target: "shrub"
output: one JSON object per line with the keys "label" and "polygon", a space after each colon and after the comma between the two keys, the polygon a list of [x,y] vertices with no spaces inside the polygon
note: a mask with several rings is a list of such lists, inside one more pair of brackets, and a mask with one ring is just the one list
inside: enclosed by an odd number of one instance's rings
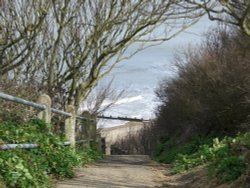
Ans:
{"label": "shrub", "polygon": [[208,146],[212,144],[213,141],[211,136],[204,137],[198,136],[196,136],[192,138],[192,140],[185,144],[180,143],[176,142],[178,141],[178,138],[172,138],[166,137],[169,139],[164,139],[162,140],[163,142],[157,145],[154,157],[155,160],[162,163],[171,163],[177,159],[178,159],[183,155],[190,155],[197,152],[200,148],[200,145],[206,144],[208,144],[203,146]]}
{"label": "shrub", "polygon": [[[43,87],[39,87],[35,81],[29,82],[30,83],[16,81],[14,80],[8,79],[4,80],[0,80],[0,91],[5,93],[8,94],[18,97],[32,101],[36,101],[38,99],[39,93]],[[36,114],[37,114],[37,110],[33,108],[25,107],[23,107],[25,106],[20,104],[14,103],[0,99],[1,100],[0,105],[0,120],[3,121],[11,121],[22,122],[23,120],[27,120],[31,118]]]}
{"label": "shrub", "polygon": [[245,172],[246,172],[247,166],[245,160],[243,156],[226,156],[223,158],[217,159],[217,160],[213,162],[208,166],[209,168],[209,173],[217,177],[223,182],[233,181],[237,179],[239,177]]}
{"label": "shrub", "polygon": [[161,104],[158,108],[156,113],[157,119],[156,121],[158,128],[168,136],[181,135],[180,137],[188,139],[197,134],[205,135],[212,133],[220,135],[233,134],[237,133],[240,129],[240,125],[244,123],[248,123],[249,119],[250,104],[248,99],[250,96],[250,79],[249,75],[250,69],[250,38],[245,36],[232,28],[227,29],[224,28],[220,29],[215,29],[211,32],[207,34],[206,40],[197,48],[191,49],[180,56],[176,61],[176,65],[178,72],[175,77],[162,81],[156,93]]}
{"label": "shrub", "polygon": [[0,175],[7,187],[13,187],[21,188],[34,187],[51,187],[52,183],[51,177],[59,178],[72,177],[74,174],[73,168],[93,161],[99,157],[98,153],[93,151],[91,149],[80,151],[74,151],[72,148],[59,145],[64,140],[49,132],[50,128],[50,125],[44,123],[43,121],[35,119],[26,123],[0,122],[0,136],[2,140],[1,143],[35,143],[39,145],[39,148],[33,149],[20,149],[0,151]]}
{"label": "shrub", "polygon": [[22,152],[14,151],[16,152],[10,151],[5,151],[0,153],[0,172],[2,176],[4,181],[8,187],[18,187],[22,188],[29,187],[50,187],[52,182],[51,182],[49,178],[48,173],[45,169],[46,169],[46,166],[43,166],[42,161],[39,161],[38,156],[30,152],[30,154],[25,154]]}
{"label": "shrub", "polygon": [[249,162],[250,146],[249,148],[250,133],[246,133],[246,134],[238,136],[234,138],[225,137],[224,139],[220,141],[216,137],[212,146],[204,145],[200,146],[200,148],[197,152],[190,155],[179,154],[177,159],[173,162],[172,173],[177,173],[185,171],[200,165],[206,164],[208,168],[209,174],[212,176],[216,176],[222,182],[232,181],[237,179],[239,177],[249,169]]}

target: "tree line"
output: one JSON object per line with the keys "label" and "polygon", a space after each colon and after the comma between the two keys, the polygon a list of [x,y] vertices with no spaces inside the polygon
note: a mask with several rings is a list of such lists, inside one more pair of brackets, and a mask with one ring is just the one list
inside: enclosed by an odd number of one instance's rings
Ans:
{"label": "tree line", "polygon": [[[156,0],[136,1],[114,0],[105,1],[95,0],[73,1],[75,0],[37,0],[22,1],[16,0],[12,1],[2,0],[0,6],[0,75],[1,81],[5,81],[11,80],[17,83],[22,84],[32,83],[32,85],[37,85],[41,91],[49,94],[52,98],[54,103],[58,103],[63,106],[70,104],[79,108],[80,104],[88,95],[100,79],[110,72],[117,63],[130,57],[149,46],[158,44],[171,38],[189,26],[196,22],[202,13],[193,6],[186,4],[192,11],[181,6],[182,1],[172,1]],[[138,44],[131,54],[126,53],[127,49],[133,44]],[[160,33],[155,32],[162,23],[165,27],[165,31]]]}
{"label": "tree line", "polygon": [[[38,87],[39,92],[44,92],[49,94],[52,98],[54,103],[63,107],[68,104],[72,104],[79,108],[81,102],[86,99],[91,90],[95,87],[99,80],[111,71],[113,67],[121,61],[131,57],[138,52],[148,47],[159,44],[168,40],[198,21],[201,16],[207,14],[211,20],[218,20],[237,25],[249,35],[249,1],[245,0],[237,1],[213,1],[207,0],[202,2],[193,0],[183,1],[148,0],[142,1],[113,0],[105,1],[96,0],[92,1],[88,0],[81,1],[67,0],[38,0],[20,1],[16,0],[12,1],[2,0],[0,4],[0,77],[3,85],[9,81],[22,85],[27,84]],[[133,45],[137,47],[129,54],[127,53],[127,49]],[[165,28],[162,33],[160,27]]]}

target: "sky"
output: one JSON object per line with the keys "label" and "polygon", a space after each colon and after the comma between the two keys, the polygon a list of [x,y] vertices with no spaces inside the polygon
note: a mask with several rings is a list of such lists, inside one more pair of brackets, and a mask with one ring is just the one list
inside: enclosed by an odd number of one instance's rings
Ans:
{"label": "sky", "polygon": [[[204,33],[216,25],[216,23],[210,21],[204,16],[199,22],[191,27],[185,32],[180,34],[176,37],[160,45],[145,50],[137,54],[128,60],[120,62],[111,72],[111,73],[101,80],[98,87],[102,87],[113,79],[112,88],[118,92],[124,90],[126,90],[124,94],[111,108],[104,112],[104,115],[111,116],[118,116],[136,118],[151,119],[155,117],[154,114],[156,108],[159,103],[158,102],[155,95],[155,91],[159,86],[161,79],[170,78],[175,75],[173,64],[174,57],[177,51],[181,51],[187,48],[191,45],[198,45],[204,38]],[[121,121],[113,121],[101,120],[99,123],[99,127],[108,127],[117,126],[126,123]],[[109,103],[113,99],[106,99],[105,104]]]}

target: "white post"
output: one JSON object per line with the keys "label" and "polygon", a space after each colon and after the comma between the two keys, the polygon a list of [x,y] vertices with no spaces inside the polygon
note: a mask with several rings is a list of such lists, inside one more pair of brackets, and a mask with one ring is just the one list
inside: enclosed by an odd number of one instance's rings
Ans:
{"label": "white post", "polygon": [[106,141],[105,144],[105,155],[111,155],[111,143]]}
{"label": "white post", "polygon": [[43,120],[47,123],[51,123],[51,100],[49,96],[45,94],[41,95],[38,99],[38,103],[46,106],[46,109],[40,112],[39,111],[38,118]]}

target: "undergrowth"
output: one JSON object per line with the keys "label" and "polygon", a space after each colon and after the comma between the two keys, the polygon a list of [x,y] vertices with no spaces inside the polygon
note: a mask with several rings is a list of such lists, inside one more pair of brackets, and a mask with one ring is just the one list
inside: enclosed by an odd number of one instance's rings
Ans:
{"label": "undergrowth", "polygon": [[33,149],[17,149],[0,151],[0,173],[1,181],[6,187],[25,188],[33,187],[42,188],[51,187],[53,183],[52,179],[57,178],[68,178],[74,176],[74,167],[80,166],[85,164],[94,162],[97,159],[101,158],[101,155],[97,152],[91,149],[78,149],[75,151],[69,146],[65,147],[60,144],[64,140],[49,131],[51,126],[40,120],[35,119],[26,123],[2,122],[0,124],[0,144],[6,143],[10,144],[29,143],[39,144],[39,148]]}
{"label": "undergrowth", "polygon": [[196,136],[192,138],[192,140],[187,144],[183,144],[181,145],[177,143],[179,139],[175,138],[171,138],[167,137],[161,139],[161,143],[157,145],[154,155],[154,159],[159,162],[164,163],[171,163],[175,161],[178,157],[178,155],[182,154],[183,155],[190,155],[198,151],[200,146],[201,145],[205,144],[210,145],[212,145],[213,139],[212,141],[212,136],[203,137],[199,136]]}
{"label": "undergrowth", "polygon": [[[184,152],[183,153],[184,149],[180,153],[176,153],[176,157],[172,162],[172,170],[171,168],[173,174],[182,172],[193,168],[201,165],[205,165],[208,170],[208,175],[216,177],[222,182],[231,182],[237,179],[242,175],[247,172],[250,168],[249,163],[250,165],[250,132],[245,134],[238,136],[234,138],[226,137],[221,140],[215,138],[212,145],[207,144],[203,144],[198,146],[199,149],[195,152],[190,154]],[[168,154],[172,155],[172,151]],[[183,146],[180,148],[185,148]]]}

